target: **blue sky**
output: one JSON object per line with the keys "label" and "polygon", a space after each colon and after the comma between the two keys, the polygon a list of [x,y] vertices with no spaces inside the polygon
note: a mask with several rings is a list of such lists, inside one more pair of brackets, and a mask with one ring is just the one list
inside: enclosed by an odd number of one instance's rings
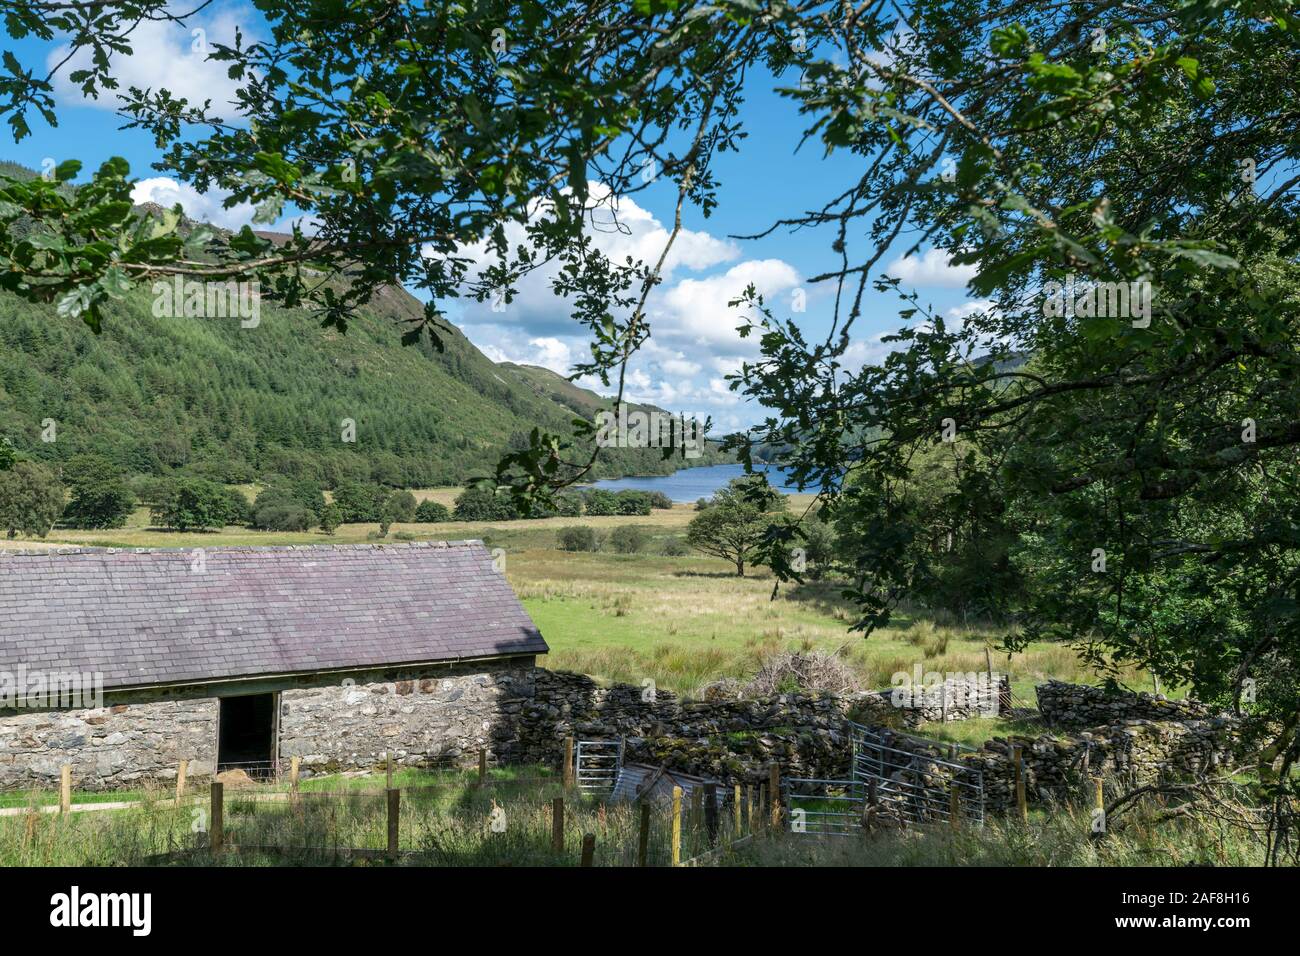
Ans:
{"label": "blue sky", "polygon": [[[830,286],[805,281],[835,263],[826,233],[780,231],[755,242],[730,238],[763,230],[776,220],[820,207],[861,173],[862,158],[843,153],[826,157],[819,142],[809,142],[796,152],[806,121],[776,91],[773,77],[755,74],[748,86],[743,117],[749,135],[739,153],[720,154],[714,165],[721,187],[718,207],[709,219],[689,208],[664,280],[648,304],[654,337],[632,369],[630,397],[694,415],[711,415],[720,431],[743,427],[763,418],[762,410],[743,403],[725,388],[724,376],[756,352],[756,344],[735,334],[738,316],[725,305],[752,281],[765,293],[779,315],[787,317],[798,289],[806,296],[807,312],[794,318],[813,335],[825,334],[829,321]],[[94,104],[65,82],[58,86],[59,128],[50,128],[33,115],[33,135],[16,145],[7,137],[0,156],[39,169],[46,160],[80,159],[87,171],[114,154],[126,158],[139,181],[137,197],[169,205],[179,200],[191,216],[233,228],[251,220],[252,209],[222,210],[219,196],[201,195],[151,168],[159,154],[148,134],[121,130],[112,95]],[[448,313],[491,358],[540,364],[566,374],[572,362],[587,354],[585,340],[541,275],[527,281],[503,314],[473,303],[458,305]],[[233,87],[221,66],[205,62],[188,29],[146,22],[135,35],[136,55],[117,65],[124,85],[166,87],[178,96],[223,102]],[[663,180],[619,205],[619,216],[631,234],[601,234],[596,240],[611,252],[656,259],[671,222],[676,189]],[[888,251],[879,269],[899,276],[941,312],[956,315],[969,305],[963,273],[933,251],[903,260],[901,248]],[[866,362],[881,354],[880,337],[899,326],[897,299],[871,292],[857,325],[851,358]],[[246,35],[259,33],[259,17],[252,8],[237,2],[216,4],[193,23],[215,41],[229,42],[237,24]],[[8,38],[6,44],[26,67],[44,67],[60,44]]]}

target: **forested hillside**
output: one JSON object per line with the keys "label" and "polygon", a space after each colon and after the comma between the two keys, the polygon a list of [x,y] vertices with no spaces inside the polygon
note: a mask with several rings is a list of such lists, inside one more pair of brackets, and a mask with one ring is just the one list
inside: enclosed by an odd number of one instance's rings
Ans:
{"label": "forested hillside", "polygon": [[[457,330],[445,335],[446,352],[438,353],[427,344],[401,346],[402,321],[420,313],[420,303],[396,288],[385,290],[365,320],[353,323],[346,334],[321,329],[308,315],[263,303],[257,328],[241,328],[239,319],[156,318],[150,289],[138,289],[107,311],[103,334],[95,335],[82,323],[0,292],[0,435],[33,459],[57,464],[83,452],[97,452],[130,474],[188,473],[234,484],[279,476],[311,479],[332,488],[345,479],[374,480],[396,487],[447,485],[489,473],[503,451],[536,426],[568,433],[576,404],[557,400],[561,393],[586,396],[593,409],[599,398],[540,368],[521,377],[516,366],[496,366]],[[603,454],[596,476],[666,473],[683,466],[711,463],[715,456],[664,462],[658,449],[609,450]],[[356,443],[343,442],[344,419],[355,420]],[[54,421],[54,442],[42,441],[43,422]]]}

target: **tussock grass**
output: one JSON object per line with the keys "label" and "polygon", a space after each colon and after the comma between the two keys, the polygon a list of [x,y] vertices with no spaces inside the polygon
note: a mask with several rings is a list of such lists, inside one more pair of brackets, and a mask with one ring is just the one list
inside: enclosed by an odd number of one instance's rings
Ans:
{"label": "tussock grass", "polygon": [[720,861],[723,865],[760,866],[930,866],[938,867],[1173,866],[1263,866],[1265,849],[1262,839],[1217,821],[1201,818],[1159,823],[1154,811],[1137,815],[1121,830],[1096,841],[1089,837],[1089,812],[1065,807],[1052,812],[1033,814],[1027,825],[1007,819],[991,819],[982,827],[967,827],[955,830],[945,826],[879,832],[860,837],[819,837],[786,833],[775,839],[754,841]]}

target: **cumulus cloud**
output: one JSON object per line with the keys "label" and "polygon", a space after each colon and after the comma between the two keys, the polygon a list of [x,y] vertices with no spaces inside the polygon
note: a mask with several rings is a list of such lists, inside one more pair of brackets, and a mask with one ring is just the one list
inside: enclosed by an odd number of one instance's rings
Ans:
{"label": "cumulus cloud", "polygon": [[782,311],[777,300],[799,286],[800,278],[794,267],[779,259],[742,261],[722,274],[701,279],[685,279],[666,289],[658,296],[652,322],[655,334],[664,333],[670,340],[678,339],[704,346],[744,347],[755,340],[741,340],[736,331],[741,314],[727,303],[737,299],[751,283],[769,304]]}
{"label": "cumulus cloud", "polygon": [[[780,259],[741,260],[737,244],[701,230],[681,230],[666,260],[661,283],[651,292],[646,308],[653,335],[633,361],[626,383],[627,399],[703,416],[738,407],[744,401],[728,390],[722,377],[738,368],[744,355],[755,355],[757,340],[742,340],[736,331],[742,313],[727,305],[752,284],[778,313],[787,315],[803,306],[793,300],[802,279],[794,267]],[[474,342],[492,359],[542,364],[562,373],[562,362],[579,360],[589,352],[583,330],[570,319],[570,306],[550,289],[556,269],[549,265],[520,280],[513,300],[494,311],[491,303],[461,302],[455,318]],[[671,232],[654,214],[628,197],[614,204],[599,184],[591,183],[591,195],[601,204],[590,214],[588,232],[595,246],[617,263],[629,258],[648,264],[656,262]],[[471,259],[485,264],[489,253],[485,243],[464,252]],[[513,226],[506,229],[510,246],[526,241],[523,227]],[[596,383],[578,382],[603,393],[610,391]],[[544,352],[542,343],[555,343]]]}
{"label": "cumulus cloud", "polygon": [[132,187],[131,198],[136,205],[151,202],[169,209],[178,202],[190,219],[211,224],[220,228],[236,231],[245,225],[261,230],[289,233],[295,223],[307,234],[315,234],[319,221],[313,216],[285,216],[273,224],[257,224],[253,222],[255,206],[243,201],[226,209],[225,201],[229,196],[228,192],[216,188],[203,194],[189,184],[167,177],[151,177],[139,181]]}
{"label": "cumulus cloud", "polygon": [[[233,44],[237,28],[253,18],[250,10],[240,6],[227,9],[207,18],[193,17],[186,25],[148,20],[141,21],[130,35],[131,55],[114,54],[111,70],[120,83],[119,92],[125,93],[131,87],[156,90],[167,89],[175,98],[184,98],[194,107],[210,100],[215,113],[226,118],[234,117],[232,103],[240,83],[227,75],[228,65],[207,59],[212,43]],[[98,98],[85,97],[79,85],[68,80],[72,72],[91,67],[91,53],[83,48],[55,75],[55,93],[65,104],[115,110],[120,101],[115,91],[102,92]],[[65,44],[50,52],[46,67],[53,68],[67,57],[70,46]],[[243,32],[247,41],[251,33],[245,28]]]}
{"label": "cumulus cloud", "polygon": [[940,287],[957,288],[964,287],[976,275],[977,269],[972,265],[953,265],[947,253],[938,249],[930,249],[920,256],[907,255],[894,260],[886,268],[886,274],[914,287]]}
{"label": "cumulus cloud", "polygon": [[191,185],[166,177],[153,177],[141,180],[132,187],[131,200],[137,204],[152,202],[167,208],[179,203],[189,218],[231,230],[237,230],[246,224],[251,224],[255,209],[251,203],[240,203],[228,209],[222,204],[227,195],[216,190],[201,194]]}
{"label": "cumulus cloud", "polygon": [[[594,246],[614,262],[621,263],[629,258],[651,265],[657,262],[671,231],[631,198],[612,200],[603,184],[592,182],[588,185],[595,208],[590,211],[586,228]],[[516,285],[516,294],[503,306],[465,300],[462,304],[460,321],[467,326],[512,324],[524,327],[531,334],[558,337],[575,330],[569,305],[552,291],[552,284],[559,274],[559,264],[549,263],[525,275]],[[717,238],[704,231],[683,229],[678,235],[660,273],[663,283],[670,283],[679,270],[700,271],[737,259],[741,251],[734,242]],[[485,241],[462,250],[462,255],[486,268],[493,255]],[[509,248],[528,244],[524,226],[512,223],[504,229]]]}

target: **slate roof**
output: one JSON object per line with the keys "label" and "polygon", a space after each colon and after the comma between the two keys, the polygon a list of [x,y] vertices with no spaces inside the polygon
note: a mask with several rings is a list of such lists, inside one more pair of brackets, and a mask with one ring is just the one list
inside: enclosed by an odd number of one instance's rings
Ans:
{"label": "slate roof", "polygon": [[546,643],[480,541],[380,545],[203,548],[204,572],[191,570],[197,554],[190,549],[72,549],[0,553],[0,670],[102,672],[105,690],[475,658],[547,653]]}

